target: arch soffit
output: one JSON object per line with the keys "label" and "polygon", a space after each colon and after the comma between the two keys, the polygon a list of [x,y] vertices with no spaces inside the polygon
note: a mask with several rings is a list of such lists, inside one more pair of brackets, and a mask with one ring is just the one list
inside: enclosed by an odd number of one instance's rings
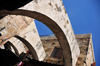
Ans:
{"label": "arch soffit", "polygon": [[38,57],[38,56],[35,50],[29,42],[23,38],[19,36],[15,35],[14,37],[18,39],[24,43],[27,47],[31,53],[33,57],[35,60],[39,60]]}
{"label": "arch soffit", "polygon": [[[19,56],[19,53],[17,49],[14,45],[13,45],[14,44],[9,41],[8,40],[5,44],[5,48],[8,47],[6,48],[11,48],[11,45],[14,50],[15,52],[15,54]],[[8,46],[9,43],[10,46]]]}

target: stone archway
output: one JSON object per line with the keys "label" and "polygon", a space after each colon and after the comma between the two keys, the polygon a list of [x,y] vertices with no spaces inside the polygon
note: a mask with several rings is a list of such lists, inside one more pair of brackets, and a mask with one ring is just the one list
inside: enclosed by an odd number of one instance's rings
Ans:
{"label": "stone archway", "polygon": [[[21,44],[23,44],[27,47],[30,52],[32,56],[35,60],[39,60],[38,56],[35,50],[29,42],[25,39],[19,36],[15,35],[15,36],[11,38],[16,38],[15,40],[18,41],[16,39],[17,39],[21,42],[23,42]],[[8,41],[4,44],[5,50],[11,50],[11,52],[13,47],[13,49],[15,54],[19,56],[21,54],[18,52],[24,52],[20,50],[20,47],[19,49],[17,45],[18,45],[15,41],[15,43],[9,40],[10,41]],[[24,50],[26,50],[24,48],[26,47],[21,47],[23,51]],[[15,46],[15,44],[16,44],[16,45]],[[24,45],[22,45],[22,46],[23,46]],[[11,47],[12,47],[12,48],[11,49]]]}
{"label": "stone archway", "polygon": [[11,50],[11,46],[14,50],[16,55],[19,55],[19,53],[16,47],[9,41],[7,41],[4,45],[5,49],[8,50],[8,49]]}
{"label": "stone archway", "polygon": [[35,50],[29,42],[23,38],[19,36],[15,35],[14,37],[18,39],[26,45],[26,46],[29,50],[31,54],[35,60],[39,60],[37,54]]}
{"label": "stone archway", "polygon": [[[70,48],[71,46],[69,44],[64,32],[63,33],[63,29],[61,29],[59,25],[53,20],[47,16],[40,13],[33,11],[31,11],[18,9],[17,10],[11,11],[2,10],[0,11],[0,15],[8,15],[6,14],[13,15],[21,15],[30,17],[38,20],[43,23],[48,27],[50,28],[57,38],[62,49],[63,54],[64,58],[64,66],[72,66],[73,61],[72,63],[73,60],[72,59],[72,54],[70,53],[72,53]],[[19,38],[21,37],[15,36]],[[22,37],[21,39],[23,40]],[[48,22],[47,23],[47,21],[48,21]]]}

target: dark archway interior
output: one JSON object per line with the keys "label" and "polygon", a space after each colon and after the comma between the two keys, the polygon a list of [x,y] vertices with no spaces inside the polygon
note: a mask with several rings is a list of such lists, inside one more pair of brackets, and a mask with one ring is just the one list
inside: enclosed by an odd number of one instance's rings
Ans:
{"label": "dark archway interior", "polygon": [[18,61],[19,63],[19,58],[12,52],[10,50],[0,49],[0,66],[14,66]]}

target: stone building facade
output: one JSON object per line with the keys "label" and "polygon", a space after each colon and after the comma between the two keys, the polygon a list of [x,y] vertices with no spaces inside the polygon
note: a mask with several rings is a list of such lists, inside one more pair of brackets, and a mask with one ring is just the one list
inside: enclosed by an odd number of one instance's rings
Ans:
{"label": "stone building facade", "polygon": [[[91,64],[95,62],[94,54],[93,50],[92,39],[92,35],[90,34],[78,34],[76,35],[75,36],[77,41],[79,45],[80,50],[80,54],[78,58],[78,60],[75,66],[91,66]],[[41,39],[44,49],[46,53],[46,57],[44,61],[45,62],[52,63],[56,64],[63,65],[63,60],[63,56],[61,52],[59,53],[60,52],[54,49],[57,48],[61,49],[58,41],[56,37],[54,36],[44,36],[46,37],[41,37]],[[56,53],[55,57],[51,57],[52,53],[53,53],[54,56],[54,53],[53,52],[55,51],[55,55]],[[62,57],[60,59],[59,56],[60,54]]]}
{"label": "stone building facade", "polygon": [[[71,24],[66,11],[63,4],[62,0],[34,0],[32,1],[26,5],[18,9],[12,11],[2,10],[0,12],[0,16],[3,17],[0,21],[0,46],[2,47],[7,44],[8,48],[5,49],[9,49],[9,44],[12,45],[10,49],[14,52],[19,52],[16,54],[20,54],[21,52],[25,52],[29,49],[34,59],[41,61],[43,61],[47,56],[45,55],[47,55],[43,46],[37,30],[34,21],[34,19],[36,19],[43,23],[49,28],[50,28],[55,35],[57,39],[59,44],[62,51],[63,57],[64,62],[63,63],[64,66],[74,66],[79,64],[78,59],[79,61],[81,56],[80,53],[81,53],[80,46],[78,43],[76,38],[75,37]],[[93,54],[91,51],[93,50],[92,46],[92,42],[91,45],[89,43],[91,49],[87,51],[90,53]],[[95,62],[93,61],[95,60],[88,61],[89,60],[87,59],[87,62]],[[88,53],[87,58],[88,58],[91,56]],[[14,49],[16,46],[17,51],[14,50]],[[13,47],[14,44],[15,47]],[[86,64],[90,65],[88,63]],[[94,59],[94,57],[92,58]]]}

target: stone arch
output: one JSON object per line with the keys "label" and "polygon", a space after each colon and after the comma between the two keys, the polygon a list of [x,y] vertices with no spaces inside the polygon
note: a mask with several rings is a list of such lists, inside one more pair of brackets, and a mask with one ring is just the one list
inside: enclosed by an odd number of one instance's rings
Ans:
{"label": "stone arch", "polygon": [[29,42],[23,38],[19,36],[15,35],[14,37],[18,39],[24,43],[30,51],[32,55],[35,60],[38,60],[38,58],[37,54],[35,50]]}
{"label": "stone arch", "polygon": [[[0,15],[8,15],[6,14],[13,15],[21,15],[30,17],[36,19],[41,22],[45,24],[46,26],[50,28],[57,38],[60,45],[61,46],[64,58],[64,66],[72,66],[72,56],[70,46],[66,37],[63,31],[63,29],[61,29],[59,25],[53,20],[47,16],[42,14],[38,12],[25,10],[18,9],[13,11],[2,10],[0,11]],[[21,37],[15,36],[15,37],[19,38],[23,40]],[[47,21],[48,21],[48,22],[47,23]]]}
{"label": "stone arch", "polygon": [[16,47],[9,41],[7,41],[4,45],[5,49],[9,50],[7,49],[11,50],[11,45],[14,50],[16,55],[19,55],[19,53]]}

